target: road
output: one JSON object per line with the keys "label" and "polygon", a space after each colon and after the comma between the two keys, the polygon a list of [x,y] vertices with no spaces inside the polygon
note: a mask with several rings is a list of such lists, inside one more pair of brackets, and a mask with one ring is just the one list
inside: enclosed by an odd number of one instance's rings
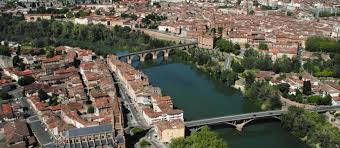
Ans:
{"label": "road", "polygon": [[134,126],[136,126],[141,127],[145,129],[149,128],[148,124],[146,122],[143,118],[141,114],[139,113],[138,112],[131,101],[130,97],[125,93],[126,91],[117,77],[113,73],[116,83],[118,84],[120,96],[121,96],[121,100],[126,108],[130,111],[130,114],[131,116],[127,118],[131,120],[129,122]]}

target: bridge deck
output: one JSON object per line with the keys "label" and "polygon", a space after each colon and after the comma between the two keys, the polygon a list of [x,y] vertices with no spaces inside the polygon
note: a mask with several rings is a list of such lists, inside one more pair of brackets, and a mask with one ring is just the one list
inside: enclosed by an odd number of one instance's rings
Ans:
{"label": "bridge deck", "polygon": [[196,45],[198,43],[196,42],[192,43],[182,44],[178,45],[165,47],[158,48],[147,50],[135,52],[122,55],[116,56],[119,58],[133,55],[145,53],[151,52],[158,51],[166,49],[171,49],[175,48],[188,46],[192,45]]}
{"label": "bridge deck", "polygon": [[[226,122],[230,122],[244,120],[260,118],[278,116],[287,113],[287,111],[283,110],[272,110],[274,111],[270,111],[258,112],[250,113],[235,115],[226,116],[209,118],[205,119],[196,120],[192,121],[187,121],[186,120],[185,125],[190,128],[191,127],[206,125],[215,124]],[[340,108],[340,106],[321,106],[314,109],[309,110],[311,111],[324,112],[324,111],[339,110]]]}

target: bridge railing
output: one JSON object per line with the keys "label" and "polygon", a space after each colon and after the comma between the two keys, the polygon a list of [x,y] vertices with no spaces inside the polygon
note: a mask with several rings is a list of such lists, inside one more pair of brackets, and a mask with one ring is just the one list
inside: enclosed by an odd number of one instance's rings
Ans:
{"label": "bridge railing", "polygon": [[[247,113],[243,114],[226,116],[216,117],[191,121],[186,121],[185,123],[187,127],[197,126],[209,124],[214,124],[231,121],[236,121],[249,119],[256,118],[261,118],[265,117],[276,116],[284,114],[288,112],[289,111],[283,110],[273,110],[271,111],[257,112],[251,113]],[[338,110],[340,109],[340,105],[338,106],[319,106],[313,109],[308,109],[306,110],[313,111],[322,112],[327,111]]]}
{"label": "bridge railing", "polygon": [[158,48],[147,50],[135,52],[130,53],[122,55],[116,56],[119,58],[133,55],[138,54],[150,52],[162,50],[167,49],[171,49],[175,48],[188,46],[192,45],[196,45],[197,43],[198,42],[195,42],[191,43],[183,44],[172,46]]}

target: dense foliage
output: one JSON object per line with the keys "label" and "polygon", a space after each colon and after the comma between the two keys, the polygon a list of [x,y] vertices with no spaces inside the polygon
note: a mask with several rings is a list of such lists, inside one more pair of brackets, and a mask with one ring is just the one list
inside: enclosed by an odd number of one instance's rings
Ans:
{"label": "dense foliage", "polygon": [[114,50],[124,50],[137,51],[167,46],[171,45],[172,43],[151,38],[150,36],[138,31],[134,32],[128,27],[124,27],[116,26],[111,29],[106,27],[103,25],[76,25],[70,22],[60,22],[52,20],[39,20],[36,22],[25,22],[20,19],[9,16],[0,16],[0,40],[8,40],[17,41],[23,43],[28,43],[35,47],[43,47],[53,45],[57,46],[60,45],[67,45],[77,47],[93,49],[98,54],[106,54],[114,52]]}
{"label": "dense foliage", "polygon": [[198,131],[194,133],[190,136],[185,138],[180,138],[172,140],[172,141],[169,147],[172,148],[226,148],[228,147],[226,143],[222,139],[218,137],[217,133],[216,133],[212,131],[206,126],[204,127],[203,127]]}
{"label": "dense foliage", "polygon": [[333,40],[333,39],[318,37],[309,37],[306,41],[305,43],[306,47],[305,49],[308,51],[319,52],[327,52],[340,53],[340,41]]}
{"label": "dense foliage", "polygon": [[9,56],[11,55],[9,48],[6,46],[1,46],[0,44],[0,55]]}
{"label": "dense foliage", "polygon": [[324,60],[319,56],[318,58],[314,59],[307,59],[303,65],[304,69],[312,74],[317,77],[336,77],[340,78],[340,54],[335,54],[333,58],[330,60]]}
{"label": "dense foliage", "polygon": [[290,107],[288,113],[283,115],[282,118],[282,123],[283,127],[287,129],[291,134],[299,138],[301,138],[308,144],[314,147],[331,148],[337,147],[340,146],[340,132],[335,128],[326,120],[325,116],[314,112],[305,111],[305,110],[294,107]]}
{"label": "dense foliage", "polygon": [[24,76],[20,78],[19,77],[18,84],[21,86],[23,86],[31,84],[35,82],[35,79],[31,76]]}
{"label": "dense foliage", "polygon": [[219,51],[230,53],[235,53],[233,54],[238,55],[240,52],[240,45],[236,43],[237,44],[235,44],[230,41],[224,40],[225,39],[220,39],[216,41],[216,47],[217,47],[221,50]]}
{"label": "dense foliage", "polygon": [[267,110],[280,109],[281,107],[280,96],[278,92],[270,85],[266,82],[260,81],[259,81],[252,83],[247,89],[246,87],[245,96],[247,98],[253,100],[259,105],[260,105],[262,110]]}
{"label": "dense foliage", "polygon": [[234,85],[236,80],[238,80],[238,75],[236,72],[229,70],[223,70],[221,65],[218,62],[216,58],[219,57],[211,53],[209,53],[209,50],[203,49],[190,49],[188,50],[190,51],[186,52],[177,49],[175,53],[177,57],[178,57],[182,60],[189,63],[196,65],[197,68],[201,71],[208,73],[212,78],[222,82],[224,84],[229,86]]}
{"label": "dense foliage", "polygon": [[274,62],[273,62],[270,55],[266,54],[262,54],[251,48],[247,50],[246,50],[244,54],[244,58],[241,62],[241,66],[242,65],[244,69],[258,69],[264,71],[275,71],[273,72],[278,73],[285,72],[283,73],[295,72],[299,72],[300,68],[300,63],[298,59],[297,58],[293,58],[291,59],[286,56],[281,57],[283,58],[279,58]]}

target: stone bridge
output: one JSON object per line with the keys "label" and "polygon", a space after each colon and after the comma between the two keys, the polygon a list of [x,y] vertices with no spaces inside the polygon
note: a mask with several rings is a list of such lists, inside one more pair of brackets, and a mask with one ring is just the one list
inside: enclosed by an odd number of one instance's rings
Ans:
{"label": "stone bridge", "polygon": [[[247,113],[243,114],[226,116],[209,118],[192,121],[186,121],[185,124],[187,128],[191,128],[198,129],[203,126],[206,125],[220,124],[223,123],[231,125],[235,127],[238,131],[242,131],[243,127],[248,123],[254,120],[262,118],[267,118],[269,117],[281,119],[278,117],[282,115],[283,114],[285,114],[289,111],[283,110],[273,110],[271,111],[255,112],[251,113]],[[320,112],[333,111],[340,110],[340,106],[320,106],[313,109],[308,109],[306,110]]]}
{"label": "stone bridge", "polygon": [[120,61],[123,58],[127,58],[127,62],[130,64],[132,63],[132,59],[136,56],[140,58],[138,59],[142,62],[144,62],[147,55],[151,54],[153,60],[156,60],[158,56],[157,55],[162,52],[163,53],[163,57],[167,58],[168,57],[170,52],[174,49],[179,48],[183,49],[187,49],[198,46],[197,45],[197,42],[193,42],[193,43],[182,44],[173,46],[159,48],[147,50],[136,52],[126,54],[117,56],[117,57]]}

